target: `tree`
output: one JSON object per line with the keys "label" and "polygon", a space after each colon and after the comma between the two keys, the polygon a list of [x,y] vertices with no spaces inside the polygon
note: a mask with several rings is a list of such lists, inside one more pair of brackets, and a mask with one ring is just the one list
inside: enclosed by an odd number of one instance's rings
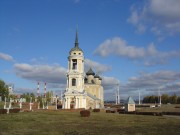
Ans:
{"label": "tree", "polygon": [[177,102],[177,104],[180,104],[180,97],[178,97]]}
{"label": "tree", "polygon": [[167,94],[163,94],[161,97],[161,100],[163,104],[165,104],[169,103],[169,96]]}
{"label": "tree", "polygon": [[175,94],[169,97],[169,99],[170,103],[175,104],[177,103],[178,98],[176,94]]}
{"label": "tree", "polygon": [[8,87],[3,80],[0,80],[0,97],[1,95],[3,102],[6,96],[7,98],[9,96],[9,92]]}
{"label": "tree", "polygon": [[52,94],[53,93],[48,91],[46,94],[46,98],[47,102],[51,102]]}

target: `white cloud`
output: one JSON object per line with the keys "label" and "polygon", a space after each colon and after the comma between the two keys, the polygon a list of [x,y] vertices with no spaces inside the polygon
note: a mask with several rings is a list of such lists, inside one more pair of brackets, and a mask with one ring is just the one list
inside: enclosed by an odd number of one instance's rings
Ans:
{"label": "white cloud", "polygon": [[100,44],[98,48],[94,51],[94,54],[97,54],[103,56],[107,56],[112,54],[116,55],[123,56],[130,58],[140,58],[145,56],[145,51],[143,47],[142,48],[138,48],[134,46],[127,45],[126,41],[119,37],[114,37],[116,38],[111,39],[113,40],[109,39],[105,40],[102,44]]}
{"label": "white cloud", "polygon": [[152,73],[148,73],[142,72],[138,75],[140,76],[135,76],[131,77],[125,85],[121,85],[120,83],[120,94],[122,99],[126,99],[130,95],[138,99],[138,98],[139,90],[141,94],[141,98],[143,98],[143,96],[150,95],[158,95],[158,90],[161,90],[161,94],[174,94],[174,93],[178,94],[180,90],[180,72],[167,70],[161,70],[163,71],[159,71]]}
{"label": "white cloud", "polygon": [[178,0],[148,0],[142,7],[140,6],[134,6],[134,4],[131,8],[131,15],[128,19],[127,21],[132,24],[136,27],[138,32],[142,33],[145,32],[146,28],[148,28],[155,34],[162,39],[165,36],[180,33],[180,1]]}
{"label": "white cloud", "polygon": [[160,64],[165,64],[168,60],[168,59],[176,57],[180,57],[180,51],[177,50],[175,51],[164,52],[158,51],[153,43],[149,44],[147,48],[141,47],[137,47],[132,45],[128,45],[126,41],[119,37],[115,37],[115,38],[105,40],[102,44],[100,44],[98,48],[93,53],[104,57],[110,55],[115,55],[123,57],[126,57],[130,59],[137,60],[144,60],[144,65],[146,66],[150,66]]}
{"label": "white cloud", "polygon": [[136,77],[133,77],[129,79],[127,85],[125,85],[129,88],[137,88],[135,89],[139,88],[143,89],[144,88],[151,88],[155,89],[154,88],[158,89],[161,86],[165,86],[167,84],[172,83],[178,81],[180,81],[180,72],[175,71],[163,70],[161,71],[160,71],[152,73],[141,73],[140,76]]}
{"label": "white cloud", "polygon": [[102,85],[106,87],[107,86],[111,86],[111,87],[116,85],[120,82],[119,81],[118,79],[113,77],[108,77],[104,76],[103,75],[102,80],[103,78]]}
{"label": "white cloud", "polygon": [[[173,93],[179,94],[180,88],[180,72],[176,71],[164,70],[155,72],[151,73],[148,73],[142,72],[137,76],[130,77],[127,83],[123,85],[123,84],[120,83],[120,88],[119,90],[121,99],[125,99],[129,96],[135,97],[134,98],[134,99],[138,99],[139,92],[140,90],[141,96],[141,100],[144,96],[151,95],[158,95],[158,92],[159,88],[161,90],[161,94],[175,94]],[[103,77],[104,94],[106,100],[114,100],[115,102],[115,93],[117,90],[118,79],[111,77]]]}
{"label": "white cloud", "polygon": [[85,71],[88,71],[90,67],[94,69],[95,71],[96,69],[96,73],[101,73],[106,72],[111,70],[111,67],[107,65],[102,64],[91,60],[89,59],[85,59]]}
{"label": "white cloud", "polygon": [[54,65],[50,66],[51,65],[32,65],[24,63],[16,63],[18,64],[14,64],[14,67],[16,75],[22,78],[29,80],[37,81],[41,81],[51,83],[58,83],[62,84],[66,83],[66,69],[58,65]]}
{"label": "white cloud", "polygon": [[0,52],[0,59],[4,59],[2,60],[13,62],[14,61],[13,57],[7,54],[3,53]]}
{"label": "white cloud", "polygon": [[[44,64],[33,64],[21,63],[18,63],[14,64],[14,70],[17,76],[18,76],[25,79],[35,81],[45,82],[49,83],[49,86],[52,87],[57,87],[55,86],[62,87],[66,87],[66,77],[67,69],[57,64],[52,65]],[[106,65],[101,64],[97,62],[93,61],[89,59],[86,59],[85,62],[85,67],[87,67],[88,69],[85,70],[88,70],[89,68],[90,67],[91,67],[96,70],[96,73],[102,73],[111,70],[111,67]]]}

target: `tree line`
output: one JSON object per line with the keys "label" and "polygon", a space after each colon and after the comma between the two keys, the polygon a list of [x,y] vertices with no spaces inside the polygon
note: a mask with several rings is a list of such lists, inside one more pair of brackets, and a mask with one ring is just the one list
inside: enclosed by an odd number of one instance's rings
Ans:
{"label": "tree line", "polygon": [[[180,104],[180,96],[175,95],[177,94],[170,95],[166,94],[162,94],[161,97],[161,103],[164,104],[170,103],[173,104]],[[160,101],[160,97],[158,96],[153,95],[149,96],[145,96],[143,99],[143,103],[159,103]]]}

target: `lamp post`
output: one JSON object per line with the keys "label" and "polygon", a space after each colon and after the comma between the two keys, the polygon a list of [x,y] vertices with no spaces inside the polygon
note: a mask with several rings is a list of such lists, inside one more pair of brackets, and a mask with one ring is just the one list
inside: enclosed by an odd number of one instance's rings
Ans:
{"label": "lamp post", "polygon": [[19,104],[21,110],[22,107],[22,98],[20,98],[20,103]]}
{"label": "lamp post", "polygon": [[4,109],[6,109],[6,96],[5,98]]}
{"label": "lamp post", "polygon": [[11,108],[11,99],[10,97],[9,108],[10,110]]}

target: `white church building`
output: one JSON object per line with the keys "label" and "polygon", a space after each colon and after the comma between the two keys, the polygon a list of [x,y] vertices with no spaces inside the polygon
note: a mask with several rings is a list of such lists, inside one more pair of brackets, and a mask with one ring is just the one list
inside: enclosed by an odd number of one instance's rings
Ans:
{"label": "white church building", "polygon": [[83,108],[87,109],[92,108],[92,109],[97,108],[103,108],[104,106],[104,92],[103,88],[101,84],[102,78],[97,74],[95,74],[91,68],[89,70],[85,75],[84,70],[84,53],[82,49],[80,47],[79,49],[78,36],[78,32],[76,31],[75,45],[74,46],[70,51],[69,53],[68,62],[67,82],[67,87],[65,93],[64,91],[63,100],[63,109],[76,109]]}

